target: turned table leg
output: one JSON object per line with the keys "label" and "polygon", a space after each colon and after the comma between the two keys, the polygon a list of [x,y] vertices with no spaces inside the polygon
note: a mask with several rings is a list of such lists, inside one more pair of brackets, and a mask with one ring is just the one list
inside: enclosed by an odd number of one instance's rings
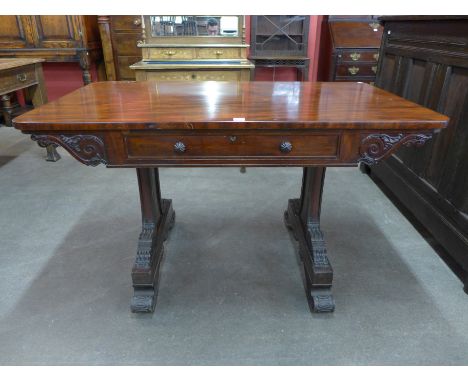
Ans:
{"label": "turned table leg", "polygon": [[134,292],[131,302],[131,308],[132,312],[153,312],[155,307],[159,280],[159,272],[163,254],[163,243],[166,239],[170,230],[174,224],[175,214],[172,208],[172,204],[171,200],[165,199],[161,199],[160,192],[158,168],[137,168],[137,174],[139,187],[142,217],[142,230],[139,237],[136,259],[132,271],[132,277]]}
{"label": "turned table leg", "polygon": [[6,94],[1,96],[1,97],[3,112],[4,121],[5,125],[11,127],[12,125],[12,115],[13,107],[11,101],[10,95]]}
{"label": "turned table leg", "polygon": [[334,301],[331,291],[333,275],[333,271],[327,256],[327,252],[323,234],[320,228],[320,213],[324,179],[326,167],[306,167],[303,171],[303,175],[301,195],[301,199],[290,199],[288,203],[288,208],[285,214],[285,221],[288,228],[291,229],[295,239],[299,241],[299,252],[304,267],[305,273],[307,297],[314,312],[333,312],[335,307]]}

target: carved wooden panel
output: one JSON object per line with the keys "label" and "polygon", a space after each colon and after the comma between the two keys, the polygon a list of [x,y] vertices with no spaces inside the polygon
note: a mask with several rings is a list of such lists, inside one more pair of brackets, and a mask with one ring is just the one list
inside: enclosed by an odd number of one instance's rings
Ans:
{"label": "carved wooden panel", "polygon": [[79,46],[81,38],[82,32],[77,24],[73,19],[74,16],[63,16],[55,15],[53,16],[32,16],[34,17],[37,29],[37,46],[44,48],[73,48]]}
{"label": "carved wooden panel", "polygon": [[1,16],[0,29],[0,49],[6,49],[11,48],[18,49],[25,48],[33,43],[31,34],[30,25],[26,16]]}
{"label": "carved wooden panel", "polygon": [[[436,134],[424,147],[416,149],[409,147],[401,147],[387,163],[372,170],[373,174],[381,179],[395,193],[466,271],[468,270],[468,59],[468,19],[460,17],[448,17],[436,19],[427,16],[416,20],[408,19],[388,18],[385,23],[383,48],[381,52],[377,86],[390,91],[436,111],[443,113],[451,118],[448,128]],[[399,176],[395,179],[392,174]]]}

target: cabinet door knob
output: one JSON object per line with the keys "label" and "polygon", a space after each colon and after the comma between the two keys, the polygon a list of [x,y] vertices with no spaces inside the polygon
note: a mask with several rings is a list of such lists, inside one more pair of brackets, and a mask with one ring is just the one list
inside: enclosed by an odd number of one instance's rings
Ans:
{"label": "cabinet door knob", "polygon": [[279,148],[282,153],[287,153],[291,152],[293,147],[291,143],[288,141],[283,141],[282,143],[281,141]]}
{"label": "cabinet door knob", "polygon": [[177,153],[184,153],[186,151],[186,147],[184,143],[180,141],[179,141],[174,144],[174,151]]}
{"label": "cabinet door knob", "polygon": [[361,56],[362,55],[356,52],[352,53],[351,52],[350,56],[353,61],[356,61],[360,59]]}
{"label": "cabinet door knob", "polygon": [[356,75],[359,71],[359,68],[354,66],[348,68],[348,72],[352,75]]}

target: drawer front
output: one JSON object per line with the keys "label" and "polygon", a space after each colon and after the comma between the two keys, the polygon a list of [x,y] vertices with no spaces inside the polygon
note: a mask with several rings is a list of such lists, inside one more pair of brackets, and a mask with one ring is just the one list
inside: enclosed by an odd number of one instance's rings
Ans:
{"label": "drawer front", "polygon": [[17,68],[6,70],[0,72],[0,92],[2,93],[9,92],[29,86],[34,84],[38,82],[36,74],[34,65],[30,65],[19,68]]}
{"label": "drawer front", "polygon": [[132,33],[120,33],[113,36],[113,46],[116,55],[123,56],[142,56],[142,50],[137,46],[138,40],[142,36]]}
{"label": "drawer front", "polygon": [[358,63],[354,64],[350,63],[348,64],[342,64],[337,66],[336,75],[341,77],[342,76],[360,77],[363,76],[375,76],[377,69],[377,63],[373,64],[360,64]]}
{"label": "drawer front", "polygon": [[245,58],[246,55],[242,56],[241,48],[200,48],[196,50],[197,58],[202,59],[226,59]]}
{"label": "drawer front", "polygon": [[194,70],[192,71],[146,71],[146,80],[172,81],[241,81],[241,70]]}
{"label": "drawer front", "polygon": [[314,157],[335,158],[338,154],[339,139],[338,135],[314,135],[310,134],[290,135],[273,134],[269,135],[230,134],[220,135],[179,135],[173,134],[163,135],[131,134],[125,136],[125,141],[128,158],[136,160],[155,159],[184,160],[184,158],[196,159],[223,158],[269,158],[287,157],[292,158]]}
{"label": "drawer front", "polygon": [[344,62],[348,63],[357,62],[377,62],[379,55],[378,50],[372,51],[355,49],[357,50],[342,51],[337,54],[338,62]]}
{"label": "drawer front", "polygon": [[131,16],[124,15],[126,16],[111,16],[111,26],[112,30],[133,30],[141,32],[142,26],[141,16],[137,15]]}
{"label": "drawer front", "polygon": [[129,66],[141,60],[141,56],[119,56],[117,57],[118,67],[118,79],[121,80],[135,80],[135,70],[130,69]]}
{"label": "drawer front", "polygon": [[150,59],[192,59],[197,58],[195,54],[194,49],[188,48],[151,48],[153,49],[148,49],[146,53],[144,53],[144,57]]}

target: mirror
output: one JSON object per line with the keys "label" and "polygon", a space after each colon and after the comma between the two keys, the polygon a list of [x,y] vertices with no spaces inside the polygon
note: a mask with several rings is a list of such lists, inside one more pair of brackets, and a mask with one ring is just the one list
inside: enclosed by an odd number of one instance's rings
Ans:
{"label": "mirror", "polygon": [[151,32],[152,37],[236,37],[240,36],[239,25],[239,16],[150,16]]}

